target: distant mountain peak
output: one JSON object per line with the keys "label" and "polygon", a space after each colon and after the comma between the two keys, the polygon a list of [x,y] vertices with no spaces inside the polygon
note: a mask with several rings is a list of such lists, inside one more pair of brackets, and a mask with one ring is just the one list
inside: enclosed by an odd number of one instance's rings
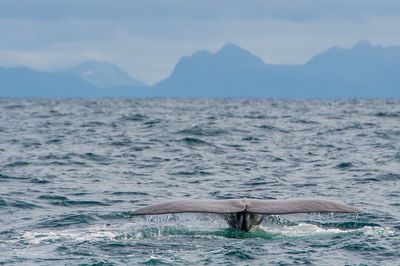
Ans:
{"label": "distant mountain peak", "polygon": [[201,50],[196,52],[190,56],[184,56],[181,58],[186,59],[196,57],[208,57],[213,55],[209,52],[205,50]]}
{"label": "distant mountain peak", "polygon": [[140,81],[133,78],[118,66],[111,63],[102,61],[94,60],[88,60],[82,62],[76,66],[67,69],[63,72],[68,72],[76,74],[84,80],[100,88],[105,88],[123,86],[132,86],[145,87],[146,85]]}
{"label": "distant mountain peak", "polygon": [[367,40],[362,40],[360,41],[353,46],[352,49],[360,49],[371,48],[373,47],[369,41]]}
{"label": "distant mountain peak", "polygon": [[198,75],[200,73],[209,73],[219,71],[223,69],[227,70],[231,69],[246,68],[255,68],[264,67],[265,63],[261,59],[250,52],[233,43],[228,43],[215,53],[211,53],[207,51],[203,50],[198,51],[189,56],[184,56],[179,60],[170,76],[171,77],[184,76],[189,77]]}
{"label": "distant mountain peak", "polygon": [[221,47],[219,51],[216,53],[233,52],[248,52],[247,50],[243,48],[236,44],[232,43],[226,43],[225,45]]}
{"label": "distant mountain peak", "polygon": [[[316,55],[309,60],[305,65],[314,65],[337,64],[344,61],[342,60],[348,60],[349,65],[350,64],[358,62],[361,62],[368,57],[370,57],[376,53],[377,48],[383,48],[380,46],[374,46],[367,40],[361,40],[355,44],[350,48],[341,48],[335,46],[324,51]],[[357,56],[357,59],[353,58]]]}
{"label": "distant mountain peak", "polygon": [[198,58],[204,59],[208,58],[209,59],[213,58],[216,59],[226,58],[233,59],[244,59],[251,60],[263,63],[261,59],[253,54],[249,51],[233,43],[227,43],[218,50],[217,52],[213,53],[210,52],[205,50],[201,50],[196,52],[191,55],[182,57],[185,61],[195,59],[200,59]]}
{"label": "distant mountain peak", "polygon": [[243,48],[236,44],[232,43],[227,43],[216,52],[215,55],[220,56],[242,56],[255,57],[259,59],[261,62],[261,59],[260,59],[249,51]]}
{"label": "distant mountain peak", "polygon": [[231,62],[240,63],[246,65],[253,65],[262,66],[265,64],[260,58],[253,54],[249,51],[243,48],[236,44],[232,43],[227,43],[218,51],[214,54],[213,54],[216,59],[222,61],[227,62]]}

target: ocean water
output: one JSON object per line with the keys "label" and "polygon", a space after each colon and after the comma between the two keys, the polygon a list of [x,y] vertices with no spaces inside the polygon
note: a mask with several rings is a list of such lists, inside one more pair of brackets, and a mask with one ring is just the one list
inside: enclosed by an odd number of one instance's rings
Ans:
{"label": "ocean water", "polygon": [[[9,265],[291,265],[400,265],[400,101],[386,100],[306,101],[268,100],[21,100],[1,99],[0,104],[0,264]],[[130,212],[149,204],[176,198],[202,198],[221,199],[242,197],[264,199],[281,199],[303,197],[321,197],[345,202],[361,209],[361,214],[299,214],[267,217],[259,229],[248,232],[229,230],[223,219],[217,215],[189,214],[136,217]]]}

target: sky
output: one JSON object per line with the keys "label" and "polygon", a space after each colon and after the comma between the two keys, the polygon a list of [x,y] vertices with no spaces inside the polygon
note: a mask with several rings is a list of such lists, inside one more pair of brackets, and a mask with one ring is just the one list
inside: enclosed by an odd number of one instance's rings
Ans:
{"label": "sky", "polygon": [[396,0],[328,0],[249,0],[245,1],[227,0],[140,0],[0,0],[0,66],[17,66],[24,65],[43,70],[55,70],[74,65],[85,60],[101,60],[117,64],[132,76],[149,84],[153,84],[169,76],[175,65],[182,56],[189,55],[199,50],[206,50],[214,52],[228,42],[235,43],[257,55],[267,63],[278,64],[301,64],[306,62],[314,55],[334,46],[347,48],[362,40],[367,40],[376,45],[400,45],[400,1]]}

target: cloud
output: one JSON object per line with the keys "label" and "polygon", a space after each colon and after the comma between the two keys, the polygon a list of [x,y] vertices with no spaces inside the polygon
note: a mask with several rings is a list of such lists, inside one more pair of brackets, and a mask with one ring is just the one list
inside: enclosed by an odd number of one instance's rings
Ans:
{"label": "cloud", "polygon": [[278,1],[254,0],[245,1],[211,0],[196,1],[178,0],[149,0],[143,1],[121,0],[57,0],[1,0],[0,8],[0,65],[27,65],[43,69],[51,69],[74,64],[86,59],[106,60],[118,64],[134,76],[147,82],[152,83],[168,76],[181,56],[190,54],[201,49],[215,51],[228,42],[234,42],[260,56],[267,63],[303,63],[316,53],[333,46],[349,47],[361,39],[367,39],[376,44],[400,44],[400,2],[392,0],[388,1],[357,0],[349,1],[304,0],[294,1],[282,0]]}
{"label": "cloud", "polygon": [[380,1],[370,0],[339,0],[335,1],[325,0],[300,0],[296,1],[288,0],[255,0],[243,1],[221,0],[217,1],[213,0],[194,1],[180,0],[149,0],[143,1],[121,0],[84,0],[61,0],[57,1],[51,0],[1,0],[0,16],[13,17],[25,17],[41,19],[90,18],[114,19],[123,18],[133,19],[154,18],[184,18],[205,20],[212,20],[226,18],[248,19],[253,18],[269,18],[298,21],[314,19],[327,16],[354,19],[365,16],[396,16],[400,14],[400,3],[396,0],[384,0]]}

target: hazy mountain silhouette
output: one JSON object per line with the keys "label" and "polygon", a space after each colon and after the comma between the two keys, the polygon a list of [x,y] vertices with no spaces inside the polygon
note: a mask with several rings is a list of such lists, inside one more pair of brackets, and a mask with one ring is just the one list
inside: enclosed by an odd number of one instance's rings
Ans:
{"label": "hazy mountain silhouette", "polygon": [[68,97],[72,98],[77,97],[85,98],[90,97],[145,97],[150,95],[147,86],[124,75],[124,72],[120,71],[112,65],[102,64],[97,64],[93,61],[80,65],[82,71],[92,65],[97,70],[93,71],[91,77],[85,80],[81,78],[78,71],[76,75],[72,70],[57,72],[51,72],[39,71],[26,67],[0,68],[0,97],[48,97],[63,98]]}
{"label": "hazy mountain silhouette", "polygon": [[284,98],[400,98],[400,46],[373,46],[367,41],[361,41],[349,49],[333,47],[315,56],[304,65],[282,65],[266,64],[259,58],[248,51],[234,44],[228,44],[224,46],[216,53],[201,51],[189,56],[184,57],[178,62],[170,76],[150,88],[137,81],[115,66],[111,64],[100,62],[85,62],[80,65],[65,72],[51,73],[34,70],[26,67],[10,68],[0,68],[0,97],[183,97],[194,98],[198,97],[249,98],[253,97]]}
{"label": "hazy mountain silhouette", "polygon": [[175,97],[271,97],[284,98],[288,97],[303,98],[383,98],[400,97],[400,47],[396,46],[385,47],[379,46],[373,46],[367,41],[361,41],[350,49],[332,48],[314,57],[304,65],[277,65],[267,64],[246,50],[232,44],[227,44],[214,54],[204,51],[198,52],[188,57],[183,57],[177,64],[170,77],[156,84],[154,88],[160,96]]}
{"label": "hazy mountain silhouette", "polygon": [[99,88],[106,88],[127,86],[138,87],[146,87],[147,85],[140,81],[133,78],[116,65],[106,62],[99,61],[93,60],[89,60],[80,63],[76,66],[60,71],[63,72],[68,72],[76,74],[84,80]]}
{"label": "hazy mountain silhouette", "polygon": [[15,67],[13,68],[0,68],[0,96],[3,97],[88,97],[96,93],[97,88],[79,78],[76,75],[68,73],[50,73],[31,69],[27,67]]}
{"label": "hazy mountain silhouette", "polygon": [[[177,64],[169,78],[156,84],[154,88],[157,92],[164,96],[181,97],[235,97],[262,96],[268,94],[272,96],[286,96],[278,89],[272,89],[275,85],[270,82],[278,84],[279,79],[274,75],[279,75],[278,71],[284,71],[289,73],[294,68],[291,66],[274,66],[274,68],[267,65],[259,58],[247,51],[234,44],[227,44],[214,54],[204,51],[197,52],[191,56],[182,58]],[[268,93],[265,93],[268,87],[270,88]]]}
{"label": "hazy mountain silhouette", "polygon": [[358,97],[375,98],[383,98],[400,97],[400,46],[390,46],[386,47],[378,46],[373,46],[367,41],[361,41],[349,49],[344,49],[335,47],[315,56],[308,62],[304,66],[304,70],[302,74],[302,92],[304,97],[315,97],[354,98]]}

